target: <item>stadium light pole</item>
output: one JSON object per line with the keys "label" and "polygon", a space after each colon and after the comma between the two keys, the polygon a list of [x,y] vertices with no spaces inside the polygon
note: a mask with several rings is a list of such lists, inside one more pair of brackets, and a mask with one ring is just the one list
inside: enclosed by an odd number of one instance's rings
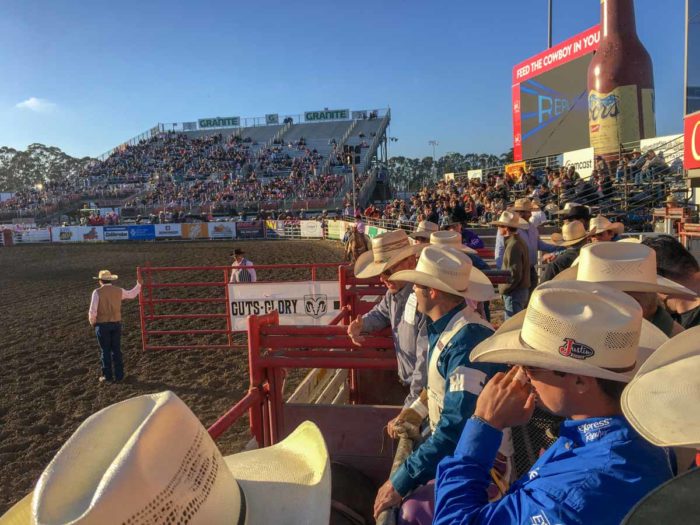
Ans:
{"label": "stadium light pole", "polygon": [[552,48],[552,37],[553,17],[553,0],[548,0],[548,48]]}
{"label": "stadium light pole", "polygon": [[439,142],[435,140],[431,140],[427,143],[431,146],[432,146],[433,152],[432,157],[434,163],[435,160],[435,149],[439,144]]}

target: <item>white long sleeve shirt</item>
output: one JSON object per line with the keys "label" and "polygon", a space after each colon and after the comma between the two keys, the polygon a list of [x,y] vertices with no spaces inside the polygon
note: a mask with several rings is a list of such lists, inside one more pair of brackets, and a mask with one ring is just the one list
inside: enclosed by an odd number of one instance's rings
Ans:
{"label": "white long sleeve shirt", "polygon": [[[239,283],[256,282],[257,278],[255,269],[251,268],[240,268],[232,270],[229,282],[234,283]],[[235,261],[233,262],[232,266],[250,267],[254,266],[252,262],[244,258],[243,258],[240,263]],[[241,274],[246,271],[249,275],[250,279],[249,279]]]}
{"label": "white long sleeve shirt", "polygon": [[[95,324],[97,316],[97,312],[99,303],[99,295],[97,292],[98,289],[95,289],[92,294],[91,299],[88,316],[90,324]],[[127,299],[132,299],[138,296],[141,290],[141,284],[137,283],[131,290],[122,289],[122,300]],[[112,284],[105,284],[101,286],[112,286]]]}

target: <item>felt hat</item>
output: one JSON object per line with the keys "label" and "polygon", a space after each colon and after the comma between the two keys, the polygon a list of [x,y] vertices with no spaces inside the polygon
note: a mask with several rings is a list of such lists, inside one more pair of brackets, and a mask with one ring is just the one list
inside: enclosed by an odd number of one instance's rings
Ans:
{"label": "felt hat", "polygon": [[496,297],[493,287],[487,276],[473,266],[471,259],[464,252],[449,248],[439,248],[433,245],[428,245],[422,251],[415,270],[405,270],[397,272],[388,278],[392,281],[409,282],[432,288],[477,301],[487,301]]}
{"label": "felt hat", "polygon": [[613,231],[615,235],[621,235],[624,231],[624,224],[617,222],[612,222],[602,215],[598,215],[598,216],[591,218],[589,224],[589,235],[595,235],[604,231]]}
{"label": "felt hat", "polygon": [[365,252],[358,257],[355,263],[354,269],[355,277],[363,279],[379,276],[383,272],[407,258],[413,256],[424,247],[420,245],[411,245],[408,236],[404,230],[394,230],[378,235],[371,240],[371,250]]}
{"label": "felt hat", "polygon": [[410,237],[414,239],[418,238],[423,239],[429,239],[433,232],[439,231],[439,227],[436,223],[429,221],[425,220],[419,222],[414,232],[410,233]]}
{"label": "felt hat", "polygon": [[668,339],[658,328],[642,318],[642,309],[634,299],[624,293],[604,285],[575,281],[549,281],[535,288],[527,309],[506,320],[493,336],[479,344],[470,354],[470,361],[523,365],[628,383],[645,358]]}
{"label": "felt hat", "polygon": [[700,514],[700,498],[696,497],[700,489],[700,469],[696,468],[682,474],[664,483],[649,493],[633,507],[623,520],[621,525],[656,525],[660,523],[677,524],[687,524],[695,522]]}
{"label": "felt hat", "polygon": [[575,220],[563,225],[561,233],[553,233],[551,236],[551,242],[556,245],[566,247],[575,245],[585,240],[588,236],[588,235],[582,222]]}
{"label": "felt hat", "polygon": [[653,249],[640,243],[630,242],[601,242],[589,244],[581,248],[579,256],[572,266],[559,273],[554,280],[573,280],[602,283],[624,292],[650,292],[674,295],[696,296],[695,292],[686,287],[664,277],[657,275],[656,254]]}
{"label": "felt hat", "polygon": [[621,405],[625,416],[640,435],[657,446],[674,446],[700,448],[700,413],[697,409],[700,404],[700,348],[697,341],[700,336],[700,327],[694,327],[679,334],[658,348],[645,362],[622,394]]}
{"label": "felt hat", "polygon": [[97,277],[93,277],[93,279],[98,280],[109,281],[113,281],[118,279],[118,275],[114,274],[113,274],[108,270],[100,270]]}
{"label": "felt hat", "polygon": [[240,248],[236,248],[231,254],[231,257],[233,257],[245,254],[245,252],[244,250]]}
{"label": "felt hat", "polygon": [[495,226],[510,227],[522,229],[529,229],[529,223],[520,217],[518,213],[514,211],[503,211],[497,221],[494,221],[490,224]]}
{"label": "felt hat", "polygon": [[291,523],[327,524],[330,516],[331,483],[329,458],[322,435],[312,422],[304,422],[284,440],[273,446],[223,457],[206,430],[186,405],[172,391],[135,397],[107,407],[86,419],[62,447],[41,475],[33,493],[12,507],[0,521],[16,524],[50,524],[101,525],[107,523],[149,524],[156,523],[222,524]]}
{"label": "felt hat", "polygon": [[527,212],[532,211],[533,207],[532,201],[528,198],[521,198],[516,200],[514,204],[511,208],[512,211],[520,212],[523,211]]}

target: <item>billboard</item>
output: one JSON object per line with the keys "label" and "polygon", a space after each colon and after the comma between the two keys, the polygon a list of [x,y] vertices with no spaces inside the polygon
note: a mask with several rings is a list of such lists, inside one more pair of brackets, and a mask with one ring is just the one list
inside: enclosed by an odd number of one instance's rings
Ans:
{"label": "billboard", "polygon": [[700,111],[700,0],[687,0],[686,52],[686,70],[685,81],[686,89],[685,114],[688,115]]}
{"label": "billboard", "polygon": [[[700,169],[700,112],[686,117],[684,123],[684,168],[690,170],[696,170]],[[695,176],[694,172],[691,176]]]}
{"label": "billboard", "polygon": [[155,239],[155,230],[154,225],[150,224],[143,225],[128,225],[128,234],[129,240],[151,240]]}
{"label": "billboard", "polygon": [[103,230],[104,240],[107,241],[118,241],[129,240],[129,236],[128,227],[124,226],[105,226]]}
{"label": "billboard", "polygon": [[155,232],[155,237],[158,239],[177,239],[181,238],[181,224],[154,224]]}
{"label": "billboard", "polygon": [[104,241],[103,227],[99,226],[68,226],[70,227],[51,228],[51,242],[77,242],[100,241]]}
{"label": "billboard", "polygon": [[589,147],[587,85],[588,66],[600,40],[599,26],[595,26],[543,52],[520,63],[513,68],[512,80],[514,161],[557,154]]}

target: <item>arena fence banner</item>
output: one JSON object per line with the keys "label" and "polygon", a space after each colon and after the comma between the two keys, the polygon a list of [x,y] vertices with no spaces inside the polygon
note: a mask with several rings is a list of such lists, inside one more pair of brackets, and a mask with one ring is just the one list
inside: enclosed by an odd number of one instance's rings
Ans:
{"label": "arena fence banner", "polygon": [[127,226],[105,226],[103,230],[104,240],[107,241],[120,241],[129,240],[129,231]]}
{"label": "arena fence banner", "polygon": [[339,287],[337,281],[307,281],[305,282],[276,282],[237,283],[229,284],[229,290],[231,325],[232,331],[245,331],[247,327],[247,316],[268,313],[274,310],[278,310],[280,315],[280,324],[315,325],[328,325],[340,312],[340,304]]}
{"label": "arena fence banner", "polygon": [[145,225],[128,225],[128,232],[129,240],[155,240],[155,232],[154,225],[150,224]]}
{"label": "arena fence banner", "polygon": [[209,223],[209,234],[210,238],[215,239],[234,239],[236,236],[236,222],[217,222],[215,223]]}
{"label": "arena fence banner", "polygon": [[373,238],[377,236],[387,232],[388,230],[384,228],[373,226],[368,226],[366,229],[366,233],[368,237]]}
{"label": "arena fence banner", "polygon": [[85,242],[102,241],[104,240],[103,227],[99,226],[71,226],[67,227],[57,227],[51,228],[51,242]]}
{"label": "arena fence banner", "polygon": [[592,174],[594,167],[594,148],[591,147],[563,153],[562,158],[562,166],[568,168],[573,165],[577,173],[584,179],[589,178]]}
{"label": "arena fence banner", "polygon": [[476,179],[481,181],[482,179],[483,181],[483,170],[481,169],[476,169],[474,170],[468,170],[467,172],[467,176],[468,180]]}
{"label": "arena fence banner", "polygon": [[280,238],[284,238],[284,221],[279,221],[275,220],[267,219],[264,224],[264,234],[266,238],[275,239]]}
{"label": "arena fence banner", "polygon": [[346,221],[330,220],[327,223],[327,235],[328,239],[336,240],[340,240],[343,238],[345,230]]}
{"label": "arena fence banner", "polygon": [[260,238],[264,237],[264,221],[241,221],[236,223],[236,238],[241,239]]}
{"label": "arena fence banner", "polygon": [[154,226],[156,239],[179,239],[182,237],[182,233],[181,224],[156,224]]}
{"label": "arena fence banner", "polygon": [[[657,152],[664,150],[664,159],[668,165],[679,158],[683,162],[683,147],[684,142],[683,138],[683,134],[673,134],[675,135],[670,135],[644,139],[640,140],[640,150],[643,154],[649,150],[654,150]],[[668,143],[678,141],[678,148],[673,148],[666,146]]]}
{"label": "arena fence banner", "polygon": [[47,227],[46,229],[41,229],[21,230],[13,232],[13,242],[17,244],[24,243],[32,243],[51,242],[51,235],[50,231]]}
{"label": "arena fence banner", "polygon": [[189,240],[205,239],[209,238],[209,227],[208,223],[186,223],[181,225],[182,234],[182,238]]}
{"label": "arena fence banner", "polygon": [[301,237],[319,238],[323,238],[323,230],[322,223],[318,221],[312,220],[301,220],[300,223],[300,233]]}

